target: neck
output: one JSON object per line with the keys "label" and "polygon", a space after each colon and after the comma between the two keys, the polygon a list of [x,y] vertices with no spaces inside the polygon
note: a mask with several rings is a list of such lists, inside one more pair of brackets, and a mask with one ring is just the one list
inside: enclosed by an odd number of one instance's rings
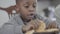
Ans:
{"label": "neck", "polygon": [[28,22],[32,19],[27,19],[21,16],[21,17],[23,21],[24,22]]}

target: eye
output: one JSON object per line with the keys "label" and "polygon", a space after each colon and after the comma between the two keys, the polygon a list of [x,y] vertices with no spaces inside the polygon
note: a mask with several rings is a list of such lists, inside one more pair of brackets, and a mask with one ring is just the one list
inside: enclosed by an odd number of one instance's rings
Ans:
{"label": "eye", "polygon": [[33,7],[35,8],[36,6],[34,3]]}
{"label": "eye", "polygon": [[28,4],[26,7],[25,5],[25,8],[29,8]]}
{"label": "eye", "polygon": [[35,8],[37,6],[32,6]]}

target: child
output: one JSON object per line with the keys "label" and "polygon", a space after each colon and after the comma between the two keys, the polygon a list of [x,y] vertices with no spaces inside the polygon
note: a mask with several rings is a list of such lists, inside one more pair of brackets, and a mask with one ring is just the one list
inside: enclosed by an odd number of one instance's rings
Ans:
{"label": "child", "polygon": [[27,22],[29,22],[33,19],[37,19],[36,18],[35,14],[36,16],[36,0],[16,0],[16,9],[19,11],[16,11],[20,14],[14,17],[6,23],[4,24],[0,31],[0,34],[23,34],[30,30],[34,28],[37,28],[38,27],[38,23],[34,23],[32,24]]}

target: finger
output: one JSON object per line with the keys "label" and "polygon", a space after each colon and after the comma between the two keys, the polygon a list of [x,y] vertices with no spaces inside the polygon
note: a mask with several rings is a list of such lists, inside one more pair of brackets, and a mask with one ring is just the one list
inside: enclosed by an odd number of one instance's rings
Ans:
{"label": "finger", "polygon": [[41,23],[37,20],[35,20],[35,21],[38,27],[40,24],[38,23]]}
{"label": "finger", "polygon": [[40,22],[40,20],[35,20],[36,23],[39,28]]}
{"label": "finger", "polygon": [[38,22],[36,20],[33,22],[35,22],[34,26],[35,24],[35,28],[36,30],[39,26]]}

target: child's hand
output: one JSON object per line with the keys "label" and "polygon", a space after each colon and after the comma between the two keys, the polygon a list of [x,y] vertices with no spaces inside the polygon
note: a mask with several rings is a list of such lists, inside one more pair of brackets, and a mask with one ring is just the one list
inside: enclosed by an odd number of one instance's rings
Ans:
{"label": "child's hand", "polygon": [[39,23],[35,22],[33,20],[30,22],[26,24],[28,25],[24,25],[22,29],[24,30],[22,31],[26,31],[25,32],[33,29],[37,29],[39,27]]}
{"label": "child's hand", "polygon": [[32,20],[28,23],[33,25],[33,29],[37,29],[39,26],[40,25],[38,21],[36,20]]}
{"label": "child's hand", "polygon": [[23,32],[26,32],[33,29],[34,26],[31,24],[26,24],[28,25],[24,25],[22,28]]}
{"label": "child's hand", "polygon": [[54,28],[58,28],[57,24],[52,22],[53,23],[51,23],[48,25],[48,29]]}

